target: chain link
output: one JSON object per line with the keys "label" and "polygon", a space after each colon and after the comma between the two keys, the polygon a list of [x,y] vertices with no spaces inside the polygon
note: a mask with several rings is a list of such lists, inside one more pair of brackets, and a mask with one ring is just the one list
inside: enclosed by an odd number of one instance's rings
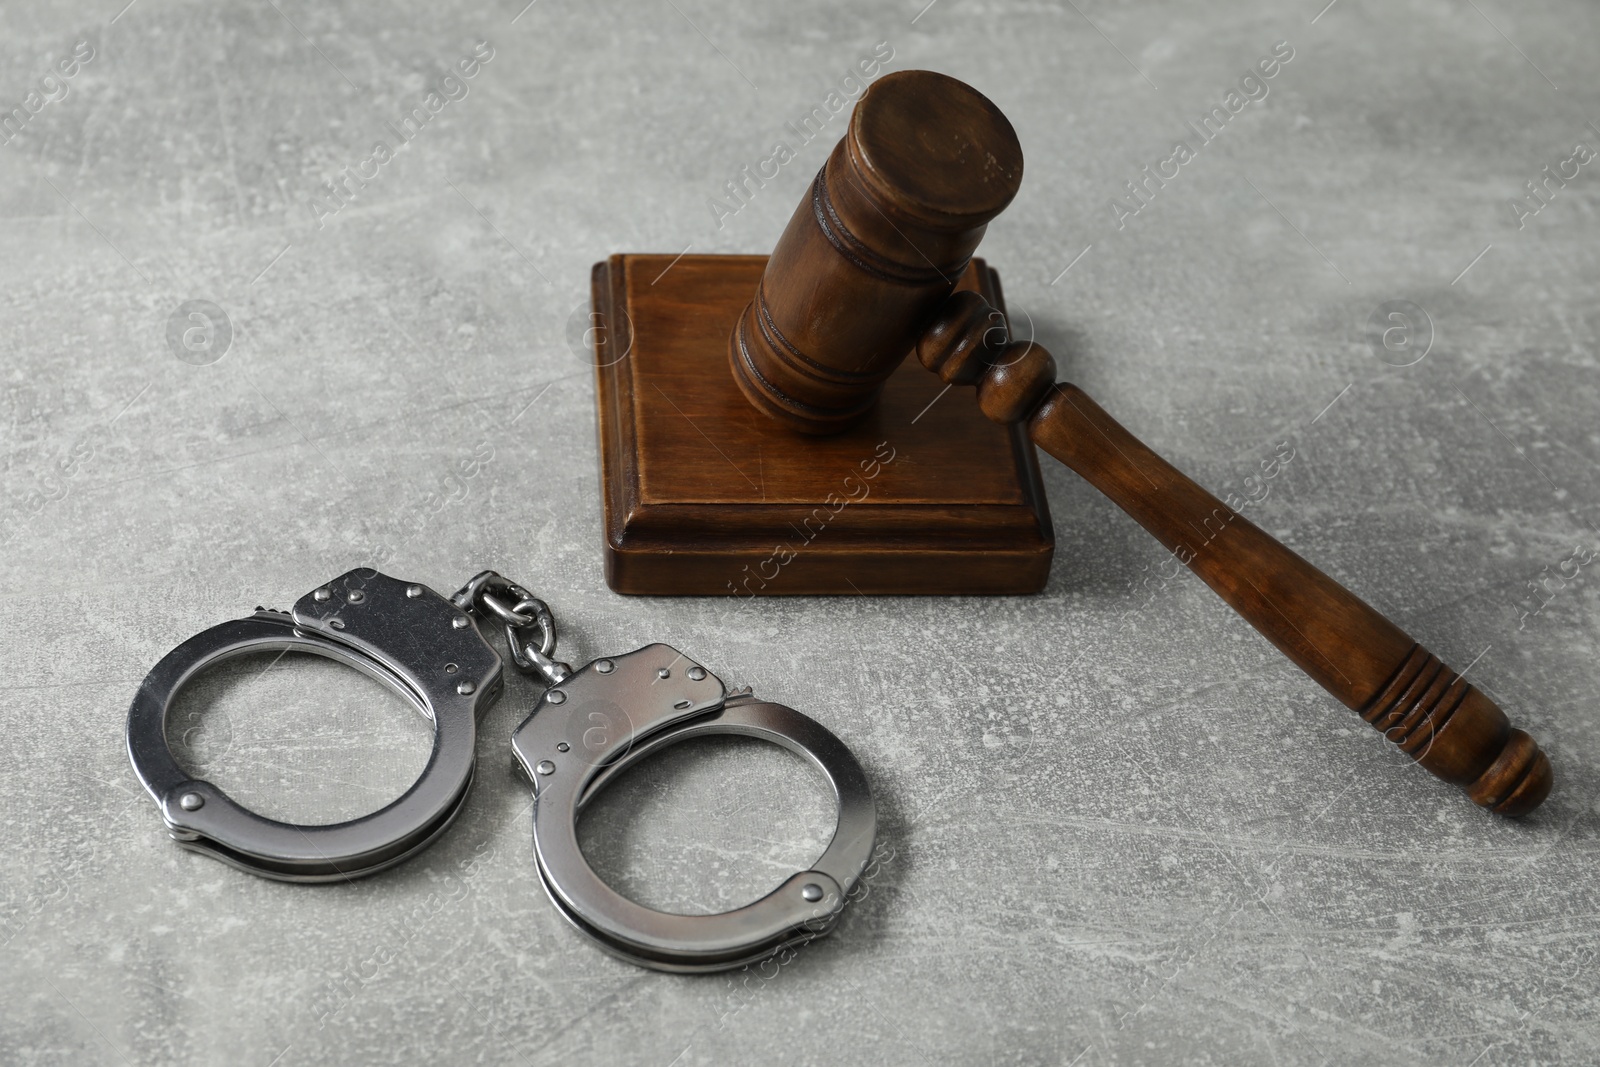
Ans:
{"label": "chain link", "polygon": [[[571,667],[552,658],[557,642],[557,631],[554,618],[547,605],[523,587],[492,570],[487,570],[477,575],[451,597],[452,603],[462,610],[479,618],[500,622],[503,626],[513,661],[521,672],[543,675],[552,685],[558,683],[571,673]],[[532,631],[537,631],[536,641]]]}

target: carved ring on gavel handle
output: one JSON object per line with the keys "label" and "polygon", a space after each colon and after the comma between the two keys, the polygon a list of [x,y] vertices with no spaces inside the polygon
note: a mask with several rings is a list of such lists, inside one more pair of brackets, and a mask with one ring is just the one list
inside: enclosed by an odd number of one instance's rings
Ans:
{"label": "carved ring on gavel handle", "polygon": [[944,303],[915,346],[920,363],[950,385],[976,385],[978,403],[987,418],[1000,423],[1024,423],[1033,443],[1077,472],[1136,520],[1301,669],[1434,775],[1466,790],[1472,802],[1501,815],[1519,816],[1534,810],[1549,794],[1554,778],[1549,760],[1528,733],[1512,727],[1500,708],[1376,610],[1223,503],[1144,445],[1075,385],[1055,382],[1056,365],[1048,350],[1032,342],[1008,342],[996,323],[1000,314],[975,293],[961,291]]}

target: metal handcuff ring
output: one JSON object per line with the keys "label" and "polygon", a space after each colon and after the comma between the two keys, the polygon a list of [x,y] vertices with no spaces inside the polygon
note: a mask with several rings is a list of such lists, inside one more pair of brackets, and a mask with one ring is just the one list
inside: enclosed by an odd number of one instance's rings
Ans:
{"label": "metal handcuff ring", "polygon": [[[615,956],[652,969],[693,973],[731,969],[763,959],[784,948],[828,934],[871,856],[876,830],[875,804],[866,777],[848,748],[820,724],[786,706],[757,700],[746,691],[730,696],[716,675],[669,645],[652,644],[626,654],[593,661],[576,671],[556,662],[545,673],[552,685],[512,737],[513,752],[535,787],[534,842],[537,870],[550,899],[573,926]],[[591,868],[578,845],[577,822],[582,808],[628,767],[673,743],[716,733],[751,736],[779,744],[808,761],[829,782],[838,805],[837,829],[822,857],[759,900],[733,911],[708,915],[669,914],[639,905],[610,888]]]}
{"label": "metal handcuff ring", "polygon": [[[478,632],[464,607],[419,584],[403,582],[369,569],[356,569],[301,597],[291,613],[259,608],[251,617],[225,622],[193,636],[168,653],[145,677],[128,711],[127,742],[133,769],[159,806],[171,836],[182,845],[264,877],[297,882],[343,881],[381,871],[421,851],[453,822],[467,795],[474,772],[477,719],[502,689],[502,660]],[[311,652],[354,667],[393,690],[434,723],[433,748],[422,775],[403,795],[380,810],[350,821],[326,825],[295,825],[265,818],[240,806],[214,784],[192,778],[176,761],[166,740],[167,718],[176,696],[204,670],[240,655],[281,650]]]}

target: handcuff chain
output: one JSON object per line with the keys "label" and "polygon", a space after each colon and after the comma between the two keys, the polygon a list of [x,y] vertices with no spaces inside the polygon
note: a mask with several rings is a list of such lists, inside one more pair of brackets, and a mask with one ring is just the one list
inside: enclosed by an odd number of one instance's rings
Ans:
{"label": "handcuff chain", "polygon": [[[451,597],[452,604],[471,615],[502,623],[513,662],[521,673],[542,675],[550,684],[557,684],[572,672],[570,666],[552,658],[557,642],[556,624],[548,606],[523,587],[492,570],[486,570],[477,575]],[[537,643],[530,639],[533,628],[538,630]],[[504,597],[513,597],[514,603],[508,604]]]}

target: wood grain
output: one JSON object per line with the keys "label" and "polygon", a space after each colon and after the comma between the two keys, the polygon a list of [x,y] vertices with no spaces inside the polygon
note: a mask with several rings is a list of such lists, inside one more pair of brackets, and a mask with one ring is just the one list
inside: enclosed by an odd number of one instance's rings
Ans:
{"label": "wood grain", "polygon": [[1142,525],[1297,666],[1433,774],[1466,790],[1473,802],[1499,814],[1522,816],[1548,797],[1554,779],[1550,761],[1528,734],[1513,727],[1495,704],[1379,612],[1246,519],[1143,444],[1076,386],[1054,382],[1054,361],[1042,347],[1029,343],[1002,344],[991,322],[1001,313],[972,292],[954,295],[918,344],[919,360],[943,380],[975,383],[981,409],[995,421],[1025,425],[1037,446],[1076,471]]}
{"label": "wood grain", "polygon": [[809,434],[835,434],[869,417],[884,383],[903,360],[913,340],[962,277],[988,222],[1013,199],[1022,177],[1022,153],[1014,131],[1000,110],[974,89],[957,80],[928,71],[904,71],[885,76],[869,88],[853,110],[850,125],[791,218],[729,340],[728,355],[732,376],[753,406],[790,429]]}
{"label": "wood grain", "polygon": [[[968,405],[939,399],[942,386],[913,365],[902,366],[883,383],[881,402],[852,429],[830,437],[801,437],[778,426],[751,408],[727,371],[726,340],[766,264],[765,256],[621,255],[595,267],[593,300],[603,327],[595,331],[607,580],[622,593],[744,596],[818,593],[1015,594],[1037,592],[1048,578],[1054,536],[1033,448],[1022,428],[997,426]],[[959,284],[1001,302],[997,278],[980,260],[972,262]],[[882,463],[885,444],[894,458]]]}

